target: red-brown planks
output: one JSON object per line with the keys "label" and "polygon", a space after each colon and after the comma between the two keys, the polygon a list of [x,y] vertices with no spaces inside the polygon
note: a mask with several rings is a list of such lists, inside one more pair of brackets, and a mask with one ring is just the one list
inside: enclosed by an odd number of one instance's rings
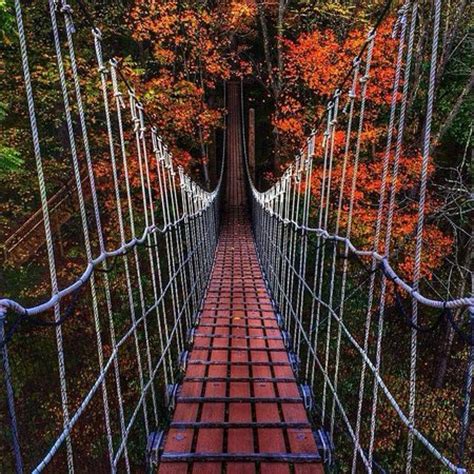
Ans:
{"label": "red-brown planks", "polygon": [[214,267],[201,313],[184,380],[179,392],[173,420],[165,440],[158,473],[216,473],[224,471],[228,473],[324,473],[310,426],[262,275],[247,213],[240,139],[239,84],[230,83],[229,87],[228,160],[226,207]]}

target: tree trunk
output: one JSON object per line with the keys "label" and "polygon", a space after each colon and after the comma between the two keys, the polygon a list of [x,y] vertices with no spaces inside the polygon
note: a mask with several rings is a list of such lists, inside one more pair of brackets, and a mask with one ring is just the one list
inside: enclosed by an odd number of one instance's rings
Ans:
{"label": "tree trunk", "polygon": [[277,25],[277,55],[278,77],[278,88],[280,88],[282,83],[283,63],[282,39],[283,35],[283,22],[286,9],[287,5],[287,0],[279,0],[278,14]]}
{"label": "tree trunk", "polygon": [[201,127],[199,127],[199,137],[201,152],[201,160],[202,165],[205,184],[206,189],[210,191],[210,182],[208,164],[208,158],[205,144],[204,143],[202,131]]}
{"label": "tree trunk", "polygon": [[[270,91],[273,96],[275,107],[277,107],[279,95],[280,95],[281,84],[278,79],[279,75],[278,73],[276,78],[273,69],[273,62],[272,58],[270,38],[263,2],[262,0],[257,0],[257,8],[262,31],[263,42],[265,63],[266,68],[270,85]],[[275,171],[278,172],[280,162],[279,158],[280,142],[279,133],[277,128],[273,127],[272,131],[274,138],[274,153],[273,166]],[[286,7],[286,3],[284,0],[280,0],[279,7],[279,22],[281,13],[281,22],[283,22],[283,15]],[[277,61],[282,61],[281,57],[277,57]]]}
{"label": "tree trunk", "polygon": [[446,36],[444,34],[441,54],[436,76],[436,83],[439,83],[444,73],[454,47],[454,43],[462,21],[467,5],[467,0],[461,0],[458,5],[455,6],[455,11],[454,18],[451,25],[447,29]]}
{"label": "tree trunk", "polygon": [[436,146],[441,139],[450,127],[452,123],[459,111],[465,99],[470,93],[474,86],[474,71],[472,71],[469,79],[455,103],[438,131],[432,140],[433,146]]}
{"label": "tree trunk", "polygon": [[251,108],[249,110],[248,129],[249,127],[248,134],[248,156],[249,170],[252,181],[255,182],[255,169],[256,165],[255,158],[255,109]]}
{"label": "tree trunk", "polygon": [[[444,341],[441,351],[439,354],[436,366],[436,371],[434,376],[433,385],[436,388],[441,388],[444,386],[449,363],[454,337],[454,331],[449,322],[446,322],[446,329]],[[463,270],[461,268],[471,268],[473,250],[474,250],[473,240],[471,239],[467,249],[466,255],[464,261],[460,269],[462,276],[462,280],[458,294],[460,295],[464,295],[469,275]],[[458,323],[463,310],[461,307],[455,311],[453,315],[454,320]]]}
{"label": "tree trunk", "polygon": [[271,52],[270,38],[266,19],[265,12],[262,0],[257,0],[257,8],[262,31],[263,42],[265,63],[270,84],[270,88],[276,102],[279,94],[279,88],[274,75],[273,70],[273,64]]}

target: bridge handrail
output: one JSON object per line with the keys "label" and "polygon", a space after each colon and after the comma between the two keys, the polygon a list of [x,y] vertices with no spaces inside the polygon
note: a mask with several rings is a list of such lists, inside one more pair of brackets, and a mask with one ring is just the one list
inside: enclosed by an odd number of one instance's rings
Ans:
{"label": "bridge handrail", "polygon": [[387,256],[378,252],[369,250],[364,250],[357,248],[349,238],[330,233],[326,229],[319,227],[311,227],[299,224],[295,221],[283,218],[266,206],[263,200],[260,201],[263,193],[255,196],[265,211],[272,217],[278,219],[282,224],[292,226],[295,230],[309,233],[313,233],[328,241],[333,241],[344,244],[352,254],[362,257],[370,257],[379,262],[381,269],[391,281],[397,285],[418,301],[423,304],[430,307],[440,309],[452,309],[468,307],[474,307],[474,297],[468,296],[454,299],[440,300],[432,299],[425,296],[399,276],[390,263]]}
{"label": "bridge handrail", "polygon": [[89,281],[94,272],[97,267],[108,259],[125,255],[136,246],[142,245],[146,242],[148,237],[156,233],[163,235],[187,220],[199,217],[212,205],[212,200],[201,210],[188,215],[184,215],[174,222],[168,224],[161,228],[156,226],[148,226],[144,231],[140,237],[131,239],[124,244],[112,250],[102,252],[96,257],[88,263],[86,268],[80,276],[70,285],[59,291],[48,300],[43,303],[29,307],[25,307],[16,301],[11,299],[0,299],[0,317],[4,316],[9,311],[25,316],[35,316],[45,312],[51,309],[63,299],[79,290],[84,285]]}
{"label": "bridge handrail", "polygon": [[[28,307],[13,299],[0,299],[0,345],[15,468],[23,473],[23,458],[15,407],[15,396],[8,351],[13,335],[23,320],[38,326],[54,327],[60,394],[59,405],[62,411],[62,426],[58,435],[33,461],[36,465],[34,472],[41,472],[55,457],[60,447],[66,444],[66,462],[70,473],[74,470],[73,428],[97,392],[101,389],[105,436],[110,470],[115,473],[118,463],[125,462],[129,469],[128,448],[132,427],[155,439],[149,428],[158,430],[162,421],[157,405],[162,402],[155,392],[164,384],[165,408],[172,409],[178,368],[175,359],[185,352],[188,334],[198,313],[212,266],[219,226],[219,207],[225,164],[223,155],[217,185],[212,191],[205,190],[175,162],[155,124],[155,119],[148,114],[115,59],[104,60],[102,33],[87,14],[92,33],[108,148],[107,163],[111,171],[112,194],[118,223],[109,228],[119,234],[119,245],[107,249],[97,191],[79,71],[75,55],[72,10],[66,0],[48,2],[61,93],[74,174],[84,241],[85,263],[79,276],[73,275],[73,282],[63,288],[59,288],[50,219],[51,199],[48,199],[29,63],[29,55],[20,0],[14,1],[26,94],[44,223],[51,288],[50,296],[46,301]],[[69,380],[64,351],[62,326],[75,311],[80,288],[90,287],[90,308],[97,349],[97,366],[75,412],[70,416]],[[118,351],[133,335],[136,359],[130,361],[137,373],[134,378],[142,391],[130,413],[125,413],[120,382]],[[123,311],[122,298],[113,300],[115,290],[108,275],[120,256],[123,267],[122,282],[127,290],[124,304],[131,320],[115,321],[117,306]],[[80,161],[85,161],[92,199],[94,223],[88,220]],[[129,167],[132,157],[137,168],[140,190],[137,201],[133,200]],[[105,378],[112,371],[116,381],[113,402],[109,400]],[[77,106],[80,128],[79,138],[71,114],[71,96]],[[146,274],[153,293],[153,303],[147,304],[144,294]],[[118,408],[120,422],[116,427],[111,424],[110,406]],[[65,66],[61,34],[65,34],[70,62]],[[157,313],[152,340],[147,330],[152,312]],[[95,224],[99,249],[95,255],[90,233]],[[122,82],[126,85],[129,101],[128,112],[122,97]],[[150,349],[151,343],[157,344],[160,351],[157,362]],[[54,321],[36,317],[54,309]],[[84,145],[84,156],[79,156],[76,141]],[[155,211],[161,208],[162,216],[159,225]],[[147,247],[147,252],[138,254],[137,246]],[[59,29],[58,16],[62,17],[65,29]],[[102,278],[93,278],[96,271],[104,272]],[[72,298],[65,313],[64,299]],[[104,290],[105,298],[98,298],[98,289]],[[116,323],[125,330],[125,334],[116,331]],[[158,186],[160,199],[156,200],[154,191]],[[112,351],[105,351],[106,337]],[[128,142],[127,131],[136,139]],[[120,442],[117,450],[115,444],[116,433]],[[143,421],[136,416],[143,409]],[[17,318],[9,318],[9,313],[17,313]],[[139,337],[143,339],[144,352],[140,346]],[[72,82],[74,94],[68,93]],[[139,231],[134,227],[144,221]]]}
{"label": "bridge handrail", "polygon": [[[55,294],[46,302],[29,307],[25,307],[13,299],[0,299],[0,317],[4,316],[9,310],[22,315],[37,315],[51,309],[65,297],[79,290],[90,278],[97,266],[109,258],[125,254],[137,245],[142,245],[151,234],[156,233],[164,234],[167,230],[175,227],[186,220],[197,217],[210,207],[221,191],[225,167],[225,159],[222,158],[218,181],[213,191],[207,191],[187,174],[182,166],[178,166],[181,187],[186,187],[200,199],[204,205],[199,211],[185,215],[173,222],[166,224],[162,229],[155,225],[145,228],[141,237],[132,239],[113,250],[104,250],[96,257],[89,261],[83,273],[72,283]],[[173,157],[157,132],[157,128],[153,126],[152,131],[153,137],[156,137],[155,152],[161,155],[159,160],[165,162],[165,166],[170,169],[172,175],[175,175]],[[41,208],[7,240],[10,240],[35,219],[41,219],[35,223],[33,229],[38,227],[42,221],[42,212]],[[56,208],[62,201],[64,193],[70,188],[66,185],[51,198]],[[123,81],[131,94],[136,97],[135,92],[127,80]],[[118,70],[119,62],[114,60],[112,66]],[[97,27],[93,26],[93,32],[98,32]],[[145,113],[147,120],[153,119]],[[88,178],[87,174],[82,180],[83,182]],[[54,202],[61,197],[60,203]]]}

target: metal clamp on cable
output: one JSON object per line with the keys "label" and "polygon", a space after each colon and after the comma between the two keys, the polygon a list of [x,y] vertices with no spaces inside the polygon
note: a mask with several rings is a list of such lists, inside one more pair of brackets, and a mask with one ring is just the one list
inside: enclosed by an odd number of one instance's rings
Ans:
{"label": "metal clamp on cable", "polygon": [[186,370],[188,364],[189,352],[188,350],[183,350],[180,355],[179,358],[179,367],[180,371],[184,373]]}
{"label": "metal clamp on cable", "polygon": [[158,464],[159,458],[160,453],[164,439],[164,431],[158,431],[154,432],[151,432],[148,437],[147,441],[146,452],[146,460],[148,468],[151,472],[152,467]]}
{"label": "metal clamp on cable", "polygon": [[324,429],[320,429],[313,432],[313,436],[315,440],[318,450],[322,458],[323,463],[331,466],[334,462],[334,445],[328,432]]}
{"label": "metal clamp on cable", "polygon": [[291,352],[287,355],[289,356],[289,361],[295,376],[298,376],[299,372],[300,364],[300,360],[297,354],[293,352]]}
{"label": "metal clamp on cable", "polygon": [[176,383],[174,384],[169,384],[166,386],[165,401],[166,407],[171,411],[175,410],[177,393],[179,385]]}
{"label": "metal clamp on cable", "polygon": [[76,33],[76,28],[73,21],[73,10],[69,4],[67,2],[63,1],[61,2],[57,1],[55,3],[56,5],[56,9],[62,13],[63,13],[66,19],[66,25],[68,30],[70,34],[72,34]]}
{"label": "metal clamp on cable", "polygon": [[190,328],[187,333],[187,340],[188,344],[192,345],[193,344],[196,332],[196,328],[194,327],[192,328]]}
{"label": "metal clamp on cable", "polygon": [[290,349],[291,347],[291,338],[289,334],[286,330],[282,329],[282,331],[281,331],[284,344],[287,349]]}
{"label": "metal clamp on cable", "polygon": [[277,323],[279,327],[279,328],[283,328],[284,326],[284,322],[280,314],[281,313],[277,313],[276,315]]}
{"label": "metal clamp on cable", "polygon": [[305,384],[301,384],[299,385],[301,393],[301,394],[303,398],[303,403],[307,411],[311,412],[313,410],[314,406],[313,397],[311,389],[309,385]]}

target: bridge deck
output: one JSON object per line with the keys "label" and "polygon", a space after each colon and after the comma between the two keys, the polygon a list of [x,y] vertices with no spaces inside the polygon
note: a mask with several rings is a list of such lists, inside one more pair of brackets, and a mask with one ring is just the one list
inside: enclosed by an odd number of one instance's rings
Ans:
{"label": "bridge deck", "polygon": [[201,314],[183,383],[178,395],[175,413],[164,444],[158,473],[253,473],[317,473],[324,472],[306,413],[262,275],[246,210],[241,153],[239,117],[239,89],[230,83],[229,92],[228,163],[226,210],[213,272]]}

